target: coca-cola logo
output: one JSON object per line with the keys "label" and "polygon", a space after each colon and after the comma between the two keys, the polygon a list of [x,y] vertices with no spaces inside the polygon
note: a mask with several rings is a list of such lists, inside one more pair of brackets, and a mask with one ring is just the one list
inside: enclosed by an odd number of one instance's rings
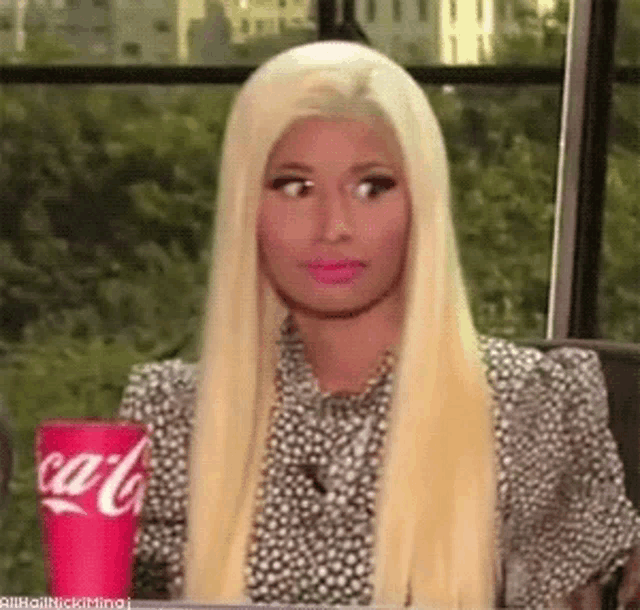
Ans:
{"label": "coca-cola logo", "polygon": [[[97,493],[97,510],[105,516],[117,517],[131,510],[137,516],[142,508],[145,490],[145,472],[132,472],[136,464],[143,454],[149,442],[149,438],[145,436],[124,456],[113,454],[106,456],[96,453],[81,453],[68,458],[59,452],[52,452],[42,458],[38,468],[38,489],[42,497],[41,504],[59,515],[64,513],[86,515],[86,511],[78,504],[67,497],[79,497],[99,485]],[[112,468],[110,472],[105,472],[104,465]]]}

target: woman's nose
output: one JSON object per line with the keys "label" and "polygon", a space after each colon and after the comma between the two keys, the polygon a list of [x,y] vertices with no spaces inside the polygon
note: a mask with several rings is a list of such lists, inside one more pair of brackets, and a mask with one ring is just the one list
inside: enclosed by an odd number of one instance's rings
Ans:
{"label": "woman's nose", "polygon": [[338,241],[345,238],[351,237],[353,230],[353,220],[349,200],[347,194],[337,190],[327,194],[323,201],[320,202],[320,231],[323,239],[330,241]]}

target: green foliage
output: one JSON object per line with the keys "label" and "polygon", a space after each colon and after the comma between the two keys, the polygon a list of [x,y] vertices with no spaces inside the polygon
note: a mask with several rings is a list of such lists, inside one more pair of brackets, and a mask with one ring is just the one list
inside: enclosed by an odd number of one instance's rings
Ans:
{"label": "green foliage", "polygon": [[618,13],[616,37],[616,42],[615,61],[617,65],[636,65],[640,64],[640,19],[640,0],[624,0],[618,3]]}
{"label": "green foliage", "polygon": [[[81,335],[87,324],[88,309],[98,314],[90,328],[124,332],[146,324],[148,307],[132,301],[127,317],[115,320],[104,316],[114,308],[105,295],[114,295],[114,287],[131,282],[130,296],[136,292],[142,277],[156,277],[148,270],[158,266],[158,251],[171,258],[180,270],[186,266],[201,277],[212,225],[218,148],[222,135],[223,118],[233,93],[230,89],[205,93],[194,103],[179,95],[166,107],[138,94],[77,88],[70,92],[52,87],[41,90],[42,97],[30,95],[29,89],[11,88],[2,101],[5,119],[0,164],[0,184],[5,195],[1,205],[0,244],[0,337],[18,341],[30,325],[57,327],[62,317],[69,332],[69,312],[77,312]],[[186,301],[198,292],[183,289]]]}
{"label": "green foliage", "polygon": [[53,34],[41,33],[42,34],[31,35],[27,37],[25,54],[18,55],[18,59],[26,59],[36,64],[43,64],[61,62],[67,62],[76,58],[78,54],[76,50],[73,46],[66,43],[59,37]]}
{"label": "green foliage", "polygon": [[79,57],[76,49],[54,34],[43,32],[31,32],[26,38],[25,49],[20,52],[0,54],[0,64],[5,63],[32,63],[38,65],[42,65],[58,63],[67,63]]}
{"label": "green foliage", "polygon": [[441,124],[451,161],[451,177],[454,216],[462,262],[476,324],[481,332],[512,337],[543,336],[546,315],[553,223],[555,166],[557,162],[557,121],[560,105],[559,92],[552,88],[508,88],[466,87],[447,93],[436,90],[427,90]]}
{"label": "green foliage", "polygon": [[640,342],[640,258],[637,254],[640,241],[640,189],[639,156],[638,151],[615,150],[609,157],[607,184],[607,198],[604,213],[604,234],[601,269],[601,285],[598,297],[601,327],[603,336],[609,339],[626,342]]}
{"label": "green foliage", "polygon": [[549,279],[553,210],[552,198],[553,186],[549,173],[537,161],[537,152],[543,152],[542,146],[518,136],[506,156],[504,163],[483,167],[471,161],[466,167],[457,167],[454,176],[454,191],[457,204],[454,211],[459,238],[462,262],[467,278],[473,312],[478,325],[486,333],[512,337],[543,336]]}
{"label": "green foliage", "polygon": [[513,3],[517,26],[501,32],[494,49],[494,59],[495,63],[516,64],[543,64],[554,63],[559,65],[563,61],[569,11],[569,0],[559,0],[554,8],[539,16],[535,8],[535,4],[529,0],[517,0]]}

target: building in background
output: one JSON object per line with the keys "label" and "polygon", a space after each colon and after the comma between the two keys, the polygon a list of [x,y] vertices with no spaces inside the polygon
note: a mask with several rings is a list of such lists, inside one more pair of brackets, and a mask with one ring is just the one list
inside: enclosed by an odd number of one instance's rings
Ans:
{"label": "building in background", "polygon": [[68,46],[74,53],[73,63],[90,63],[122,64],[141,63],[147,64],[162,63],[174,63],[177,59],[177,0],[0,0],[0,53],[9,54],[24,51],[28,39],[54,40],[62,46]]}
{"label": "building in background", "polygon": [[[185,63],[215,65],[259,62],[278,51],[316,38],[315,12],[318,0],[0,0],[0,53],[11,53],[24,48],[26,37],[46,33],[75,49],[77,62],[118,64],[133,63],[157,64]],[[374,46],[403,64],[476,64],[491,59],[495,41],[505,34],[517,30],[515,5],[524,1],[538,14],[553,9],[556,0],[355,0],[356,19]],[[342,13],[342,2],[338,0],[338,15]]]}
{"label": "building in background", "polygon": [[207,0],[205,18],[191,21],[188,36],[188,53],[189,63],[203,63],[209,65],[218,65],[232,63],[257,63],[281,50],[316,39],[316,26],[309,12],[309,0]]}
{"label": "building in background", "polygon": [[309,0],[221,0],[231,23],[232,31],[232,42],[236,44],[245,43],[255,37],[279,35],[289,29],[300,29],[315,30],[315,24],[311,21],[308,8]]}
{"label": "building in background", "polygon": [[166,64],[175,63],[178,58],[178,0],[79,0],[86,2],[115,1],[113,37],[114,63],[137,63]]}
{"label": "building in background", "polygon": [[205,8],[206,12],[202,19],[192,19],[188,27],[186,49],[187,53],[186,61],[191,64],[226,65],[236,63],[239,58],[231,45],[232,33],[232,26],[222,4],[216,1],[208,1]]}
{"label": "building in background", "polygon": [[[524,0],[355,0],[355,17],[374,47],[403,64],[443,63],[448,64],[475,64],[491,60],[495,38],[517,30],[515,4]],[[209,0],[205,19],[192,21],[189,39],[189,63],[219,64],[248,62],[255,63],[264,59],[265,53],[252,53],[246,48],[258,46],[260,40],[272,39],[280,42],[266,48],[266,56],[305,40],[304,32],[315,32],[315,13],[318,0]],[[556,0],[526,0],[533,12],[539,15],[553,9]],[[342,18],[341,3],[337,1],[338,20]]]}
{"label": "building in background", "polygon": [[[448,64],[477,64],[491,59],[495,39],[504,33],[516,29],[515,0],[356,0],[356,19],[366,33],[373,45],[399,62],[405,64],[441,63]],[[555,0],[531,0],[530,9],[541,15],[555,6]]]}

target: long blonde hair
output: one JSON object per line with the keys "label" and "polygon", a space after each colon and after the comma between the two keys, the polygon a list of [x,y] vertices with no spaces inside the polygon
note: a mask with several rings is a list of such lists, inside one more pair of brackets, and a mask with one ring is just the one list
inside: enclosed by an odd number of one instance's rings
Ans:
{"label": "long blonde hair", "polygon": [[301,45],[273,58],[254,73],[238,95],[228,121],[221,165],[213,256],[191,458],[185,596],[195,602],[244,603],[244,564],[265,445],[269,412],[276,399],[274,383],[279,328],[287,312],[259,270],[256,225],[263,174],[271,148],[294,121],[311,116],[358,118],[381,115],[393,129],[402,149],[412,203],[412,221],[406,265],[406,309],[394,380],[391,418],[376,514],[374,601],[375,605],[403,605],[410,587],[413,605],[427,604],[488,606],[493,603],[494,527],[494,458],[491,402],[461,276],[450,210],[450,194],[446,151],[438,123],[423,92],[406,71],[380,53],[356,43],[332,41]]}

